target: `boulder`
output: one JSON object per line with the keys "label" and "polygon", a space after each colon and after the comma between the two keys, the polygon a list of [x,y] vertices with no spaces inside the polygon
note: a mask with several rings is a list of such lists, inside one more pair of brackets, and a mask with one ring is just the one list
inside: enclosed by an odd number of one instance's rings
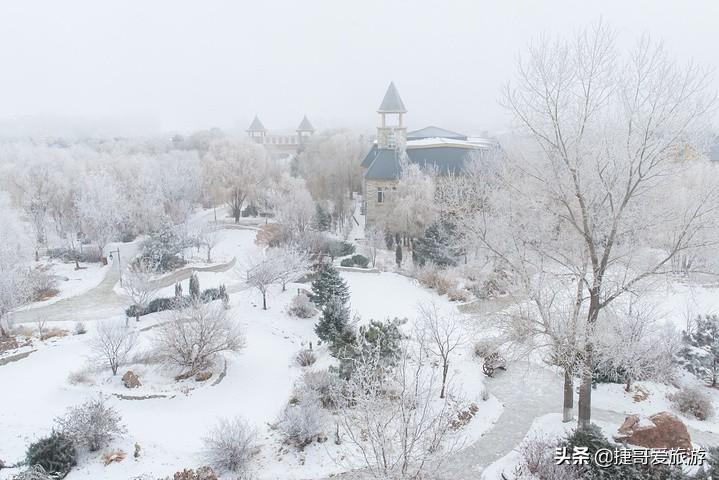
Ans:
{"label": "boulder", "polygon": [[141,383],[138,377],[131,371],[127,371],[122,377],[122,381],[125,387],[130,389],[140,387]]}
{"label": "boulder", "polygon": [[638,415],[628,415],[618,430],[618,434],[613,437],[616,441],[646,448],[687,449],[692,449],[691,439],[685,424],[676,416],[668,412],[660,412],[647,418],[642,418]]}
{"label": "boulder", "polygon": [[211,378],[213,374],[211,371],[200,371],[202,372],[198,372],[195,376],[195,380],[198,382],[202,382],[207,380]]}

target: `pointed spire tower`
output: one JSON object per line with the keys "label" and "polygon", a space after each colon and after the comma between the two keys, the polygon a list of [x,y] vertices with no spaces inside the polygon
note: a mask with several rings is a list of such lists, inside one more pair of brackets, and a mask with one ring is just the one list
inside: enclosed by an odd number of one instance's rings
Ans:
{"label": "pointed spire tower", "polygon": [[314,128],[308,119],[306,115],[304,115],[302,120],[296,130],[299,139],[299,143],[302,145],[306,143],[310,136],[312,136],[315,130]]}
{"label": "pointed spire tower", "polygon": [[258,143],[264,143],[265,136],[267,131],[257,115],[256,115],[253,120],[246,132],[248,133],[249,137]]}
{"label": "pointed spire tower", "polygon": [[403,123],[403,115],[408,112],[403,102],[395,85],[391,82],[377,111],[380,117],[377,129],[377,144],[379,149],[404,149],[406,142],[406,128]]}

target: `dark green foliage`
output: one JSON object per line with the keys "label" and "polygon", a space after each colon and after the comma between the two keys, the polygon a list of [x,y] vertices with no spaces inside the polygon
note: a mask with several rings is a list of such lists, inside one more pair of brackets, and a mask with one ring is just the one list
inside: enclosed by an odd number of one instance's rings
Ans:
{"label": "dark green foliage", "polygon": [[394,236],[391,232],[387,231],[385,233],[385,242],[387,249],[391,249],[393,248],[395,243],[395,238]]}
{"label": "dark green foliage", "polygon": [[428,261],[440,267],[455,266],[457,263],[457,258],[461,253],[455,244],[455,226],[446,221],[438,221],[429,226],[423,236],[414,241],[412,254],[413,260],[417,265],[424,266]]}
{"label": "dark green foliage", "polygon": [[352,267],[356,266],[362,268],[367,268],[369,262],[368,258],[360,254],[356,254],[349,258],[343,259],[340,264],[345,267]]}
{"label": "dark green foliage", "polygon": [[339,374],[342,378],[347,379],[351,377],[356,367],[358,362],[371,365],[377,375],[383,376],[386,372],[394,368],[401,354],[401,345],[402,335],[399,329],[402,321],[396,318],[384,322],[372,320],[369,325],[361,325],[354,341],[344,343],[333,349],[333,355],[340,359]]}
{"label": "dark green foliage", "polygon": [[313,220],[315,228],[319,231],[327,231],[330,229],[332,221],[331,216],[320,204],[316,204],[316,210],[315,215]]}
{"label": "dark green foliage", "polygon": [[193,272],[189,280],[189,291],[190,297],[195,299],[199,298],[200,294],[200,288],[199,279],[196,273]]}
{"label": "dark green foliage", "polygon": [[607,449],[612,450],[622,448],[605,438],[600,429],[593,424],[585,429],[579,429],[570,434],[561,445],[567,447],[567,451],[571,453],[574,447],[588,447],[590,462],[586,465],[577,466],[580,473],[580,478],[590,480],[612,480],[616,479],[629,480],[676,480],[693,478],[684,475],[681,470],[675,466],[652,464],[645,465],[638,463],[626,465],[611,465],[607,467],[600,467],[591,460],[598,449]]}
{"label": "dark green foliage", "polygon": [[337,296],[331,296],[325,303],[320,320],[315,326],[315,332],[321,340],[333,345],[338,341],[341,335],[348,328],[350,317],[350,313],[349,309],[346,305],[346,301]]}
{"label": "dark green foliage", "polygon": [[181,297],[182,295],[182,286],[180,282],[177,282],[175,285],[175,297]]}
{"label": "dark green foliage", "polygon": [[332,259],[349,255],[353,254],[355,251],[355,247],[351,242],[332,240],[328,240],[321,248],[321,253],[323,253],[330,256]]}
{"label": "dark green foliage", "polygon": [[258,208],[254,205],[250,204],[243,210],[242,211],[241,216],[244,217],[257,217],[259,213],[259,212]]}
{"label": "dark green foliage", "polygon": [[142,242],[140,255],[138,261],[149,261],[153,264],[157,265],[158,270],[164,272],[173,270],[182,266],[185,264],[184,260],[179,256],[185,245],[173,227],[169,223],[165,223],[160,229],[150,234],[148,238]]}
{"label": "dark green foliage", "polygon": [[402,249],[400,244],[398,243],[396,247],[395,254],[395,260],[398,267],[401,267],[402,262],[403,258],[403,254]]}
{"label": "dark green foliage", "polygon": [[317,278],[312,283],[312,288],[313,294],[310,299],[320,308],[324,307],[328,301],[333,296],[338,296],[344,305],[349,299],[349,289],[345,282],[341,277],[336,268],[329,263],[323,263],[319,266]]}
{"label": "dark green foliage", "polygon": [[75,446],[70,438],[54,430],[48,437],[42,438],[29,446],[26,453],[26,462],[28,466],[39,465],[43,467],[47,473],[56,475],[60,478],[64,478],[67,474],[77,463],[77,455]]}
{"label": "dark green foliage", "polygon": [[50,258],[59,259],[65,262],[75,262],[75,261],[87,263],[95,263],[100,262],[100,253],[98,248],[85,246],[81,251],[75,249],[65,248],[58,248],[48,249],[47,253]]}
{"label": "dark green foliage", "polygon": [[[190,296],[177,296],[173,297],[160,297],[152,300],[144,309],[134,305],[128,307],[125,311],[126,317],[135,317],[163,311],[185,308],[191,305],[193,298]],[[199,296],[199,300],[203,303],[208,303],[218,299],[224,302],[230,301],[224,284],[218,288],[210,288],[203,291]]]}
{"label": "dark green foliage", "polygon": [[684,345],[679,355],[681,364],[690,372],[706,381],[712,387],[717,386],[719,379],[719,315],[705,315],[697,317],[693,331],[684,333]]}

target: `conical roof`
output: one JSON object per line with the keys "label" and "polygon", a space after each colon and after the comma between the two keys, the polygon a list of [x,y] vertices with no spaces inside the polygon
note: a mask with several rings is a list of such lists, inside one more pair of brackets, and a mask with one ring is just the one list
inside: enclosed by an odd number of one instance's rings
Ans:
{"label": "conical roof", "polygon": [[266,129],[262,123],[257,115],[256,115],[253,120],[247,131],[248,132],[264,132],[267,130]]}
{"label": "conical roof", "polygon": [[306,115],[304,115],[302,120],[297,129],[298,132],[302,132],[305,131],[310,132],[314,132],[314,128],[308,119]]}
{"label": "conical roof", "polygon": [[407,111],[396,87],[392,81],[388,88],[381,104],[378,109],[378,113],[406,113]]}

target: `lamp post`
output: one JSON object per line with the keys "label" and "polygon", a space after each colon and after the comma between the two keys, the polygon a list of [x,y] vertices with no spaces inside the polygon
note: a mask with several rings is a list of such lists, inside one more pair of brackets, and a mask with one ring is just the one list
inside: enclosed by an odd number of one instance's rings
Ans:
{"label": "lamp post", "polygon": [[118,264],[119,278],[121,288],[122,286],[122,277],[121,260],[119,247],[115,250],[111,250],[109,253],[109,257],[111,261],[113,258],[113,253],[116,253],[118,258]]}

